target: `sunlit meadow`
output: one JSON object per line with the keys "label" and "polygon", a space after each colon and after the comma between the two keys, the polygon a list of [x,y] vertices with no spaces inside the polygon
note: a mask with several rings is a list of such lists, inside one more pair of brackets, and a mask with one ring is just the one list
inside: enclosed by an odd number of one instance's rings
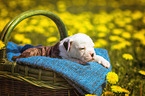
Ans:
{"label": "sunlit meadow", "polygon": [[[0,33],[4,27],[12,18],[25,11],[35,9],[45,10],[50,11],[58,15],[62,19],[66,26],[68,31],[68,35],[70,36],[76,33],[84,33],[90,36],[93,40],[95,44],[95,48],[102,48],[107,49],[111,61],[112,67],[112,71],[117,75],[118,81],[111,84],[108,82],[107,86],[104,91],[102,95],[105,96],[109,96],[118,95],[122,96],[126,95],[135,96],[144,96],[145,94],[145,35],[145,0],[87,0],[0,0]],[[11,34],[10,40],[18,44],[22,44],[43,45],[47,46],[55,44],[59,39],[59,33],[55,23],[48,18],[43,16],[35,16],[21,22],[13,31]]]}

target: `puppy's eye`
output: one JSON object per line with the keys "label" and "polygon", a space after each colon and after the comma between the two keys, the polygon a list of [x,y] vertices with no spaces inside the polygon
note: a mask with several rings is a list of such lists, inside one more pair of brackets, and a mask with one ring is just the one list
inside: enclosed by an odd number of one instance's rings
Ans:
{"label": "puppy's eye", "polygon": [[84,50],[86,48],[79,48],[79,50]]}

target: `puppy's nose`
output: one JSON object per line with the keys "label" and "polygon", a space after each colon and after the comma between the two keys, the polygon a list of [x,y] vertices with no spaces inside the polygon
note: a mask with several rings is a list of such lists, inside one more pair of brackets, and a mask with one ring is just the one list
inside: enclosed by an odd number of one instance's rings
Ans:
{"label": "puppy's nose", "polygon": [[94,57],[94,53],[89,54],[92,56],[90,57]]}

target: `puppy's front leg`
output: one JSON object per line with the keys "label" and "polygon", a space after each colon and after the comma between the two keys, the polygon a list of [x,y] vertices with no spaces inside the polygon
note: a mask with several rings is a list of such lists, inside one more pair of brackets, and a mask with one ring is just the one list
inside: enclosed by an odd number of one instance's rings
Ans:
{"label": "puppy's front leg", "polygon": [[95,55],[94,58],[93,62],[98,62],[98,63],[103,65],[104,67],[109,68],[110,66],[110,65],[109,61],[108,61],[101,56],[97,55]]}

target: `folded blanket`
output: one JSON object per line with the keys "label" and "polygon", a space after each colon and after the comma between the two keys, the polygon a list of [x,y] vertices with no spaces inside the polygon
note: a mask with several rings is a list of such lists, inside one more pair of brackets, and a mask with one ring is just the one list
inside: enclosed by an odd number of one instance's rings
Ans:
{"label": "folded blanket", "polygon": [[[22,64],[22,63],[25,64],[35,66],[41,66],[52,70],[58,73],[64,77],[68,82],[69,83],[75,88],[83,95],[88,94],[94,94],[99,96],[101,95],[104,88],[107,82],[106,81],[106,74],[111,71],[111,67],[108,69],[99,64],[95,62],[90,62],[85,65],[83,65],[70,61],[62,59],[53,58],[40,56],[33,56],[35,57],[22,58],[17,60],[17,63]],[[14,56],[17,56],[21,54],[22,49],[23,49],[23,51],[26,46],[23,47],[22,45],[17,45],[11,42],[8,42],[7,47],[7,56],[8,60],[14,62],[10,59]],[[110,61],[107,52],[107,50],[103,49],[95,49],[96,54],[101,56]]]}

